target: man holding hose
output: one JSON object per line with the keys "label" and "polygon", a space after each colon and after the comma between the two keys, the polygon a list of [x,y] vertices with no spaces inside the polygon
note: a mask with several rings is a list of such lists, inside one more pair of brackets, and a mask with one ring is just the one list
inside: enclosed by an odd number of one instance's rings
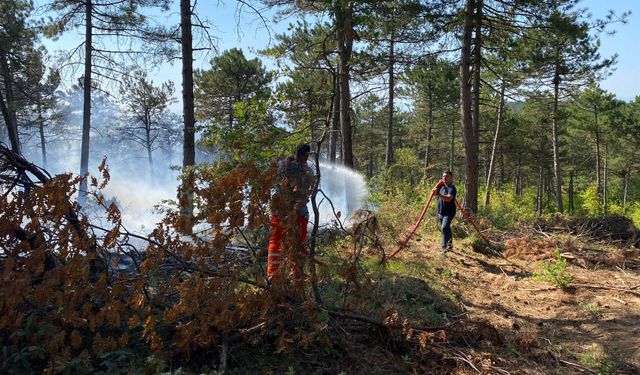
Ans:
{"label": "man holding hose", "polygon": [[453,249],[452,240],[451,222],[455,216],[456,210],[455,202],[457,191],[453,183],[452,172],[448,170],[442,173],[442,178],[432,191],[432,194],[438,198],[437,205],[437,214],[442,230],[442,255],[445,255],[446,251]]}

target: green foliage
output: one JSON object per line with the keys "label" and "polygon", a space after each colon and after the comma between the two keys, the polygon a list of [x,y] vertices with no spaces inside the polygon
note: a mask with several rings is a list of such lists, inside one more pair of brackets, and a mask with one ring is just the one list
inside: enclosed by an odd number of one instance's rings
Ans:
{"label": "green foliage", "polygon": [[573,279],[573,277],[566,271],[566,259],[561,256],[558,250],[553,253],[555,260],[554,264],[548,261],[541,262],[542,270],[536,271],[533,274],[534,280],[539,281],[547,282],[552,284],[559,288],[567,288]]}
{"label": "green foliage", "polygon": [[579,307],[583,310],[588,313],[589,316],[594,319],[599,318],[602,314],[599,304],[595,303],[586,303],[584,302],[579,304]]}
{"label": "green foliage", "polygon": [[602,375],[615,374],[618,367],[618,364],[616,360],[606,353],[606,349],[600,344],[594,343],[588,347],[588,351],[577,356],[580,363],[590,368],[595,368],[598,375]]}
{"label": "green foliage", "polygon": [[626,214],[625,216],[629,217],[633,222],[636,227],[640,228],[640,202],[634,202],[633,204],[629,205],[626,209]]}
{"label": "green foliage", "polygon": [[602,216],[604,213],[604,211],[601,198],[597,191],[597,187],[595,184],[591,184],[590,186],[581,193],[579,195],[582,202],[581,205],[582,210],[589,216]]}
{"label": "green foliage", "polygon": [[243,119],[237,115],[236,104],[252,99],[260,101],[270,98],[271,92],[268,86],[274,75],[267,70],[258,58],[247,60],[242,50],[233,48],[212,59],[211,69],[194,71],[194,90],[196,117],[198,121],[208,121],[216,127],[233,127],[236,122]]}
{"label": "green foliage", "polygon": [[[492,227],[499,229],[508,229],[513,227],[516,223],[534,219],[536,217],[535,206],[536,192],[534,188],[526,189],[523,191],[521,196],[517,196],[512,185],[507,185],[501,190],[492,190],[491,196],[490,205],[482,210],[481,214],[489,219]],[[481,197],[485,192],[481,191]]]}
{"label": "green foliage", "polygon": [[273,116],[269,108],[273,105],[273,100],[261,101],[252,99],[236,103],[234,115],[238,120],[233,126],[218,127],[211,123],[201,127],[202,133],[200,144],[215,151],[219,159],[234,165],[251,160],[264,167],[280,157],[289,153],[295,148],[294,143],[300,137],[289,137],[286,131],[275,126]]}

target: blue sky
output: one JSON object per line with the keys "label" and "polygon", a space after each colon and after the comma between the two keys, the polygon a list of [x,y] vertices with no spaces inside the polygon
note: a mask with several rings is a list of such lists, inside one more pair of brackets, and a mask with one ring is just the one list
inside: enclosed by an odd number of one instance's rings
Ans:
{"label": "blue sky", "polygon": [[601,83],[601,87],[617,95],[619,99],[632,100],[636,96],[640,95],[640,50],[638,46],[638,38],[640,38],[640,0],[585,0],[581,4],[589,9],[595,17],[604,17],[610,9],[619,14],[630,9],[632,13],[627,24],[618,24],[613,27],[618,31],[613,36],[605,35],[601,37],[601,56],[607,57],[617,53],[619,55],[616,69],[611,76]]}
{"label": "blue sky", "polygon": [[[618,63],[613,74],[600,84],[603,88],[617,95],[620,99],[631,100],[640,93],[640,50],[635,46],[640,35],[640,0],[583,0],[580,6],[588,8],[594,17],[600,18],[605,16],[610,9],[619,14],[628,10],[632,12],[627,24],[617,24],[612,27],[618,31],[613,35],[602,35],[601,40],[601,53],[604,58],[618,53]],[[199,0],[198,5],[198,13],[212,23],[211,35],[217,39],[218,52],[235,47],[243,48],[247,57],[253,57],[255,50],[265,48],[272,39],[274,32],[284,32],[288,23],[295,20],[291,19],[281,21],[278,25],[271,22],[274,11],[261,9],[272,31],[268,32],[259,17],[249,7],[237,8],[234,0],[221,1],[213,0]],[[180,64],[177,60],[173,65],[167,64],[152,76],[156,83],[168,80],[174,81],[178,92],[180,85]],[[75,33],[65,36],[56,42],[44,40],[46,47],[51,51],[76,45],[79,37]],[[200,54],[194,63],[195,68],[208,68],[212,54]],[[177,23],[178,16],[177,11],[160,17],[162,22],[173,24]],[[36,0],[36,5],[44,3],[46,0]],[[264,62],[271,68],[269,61]]]}

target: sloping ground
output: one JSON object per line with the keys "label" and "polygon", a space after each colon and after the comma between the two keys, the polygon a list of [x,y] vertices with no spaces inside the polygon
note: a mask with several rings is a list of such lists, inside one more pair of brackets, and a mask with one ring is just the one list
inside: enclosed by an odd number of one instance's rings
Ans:
{"label": "sloping ground", "polygon": [[[374,246],[365,250],[358,276],[359,284],[349,289],[347,305],[372,321],[332,316],[316,342],[308,347],[280,353],[269,339],[257,346],[237,348],[231,358],[230,374],[587,374],[640,374],[640,249],[633,247],[638,237],[627,235],[614,240],[611,236],[575,230],[564,224],[544,225],[540,223],[509,233],[491,233],[492,247],[479,246],[470,239],[461,239],[464,230],[458,222],[455,249],[444,256],[439,255],[439,240],[426,224],[400,255],[383,266],[379,265],[380,251]],[[570,282],[564,289],[541,279],[544,262],[559,281]],[[320,285],[327,301],[332,294],[341,303],[343,288],[330,293],[331,284]],[[398,245],[395,241],[382,237],[387,252]],[[566,268],[561,269],[556,253],[566,260]],[[329,264],[338,264],[334,259],[323,259]]]}
{"label": "sloping ground", "polygon": [[[504,242],[506,258],[474,252],[463,242],[443,258],[438,255],[435,246],[415,247],[404,257],[406,262],[411,259],[435,263],[453,275],[447,285],[456,295],[462,311],[470,321],[485,321],[497,329],[502,339],[498,345],[485,345],[452,343],[460,352],[456,367],[448,367],[447,372],[462,373],[570,374],[577,373],[603,373],[640,374],[640,252],[636,248],[611,246],[600,243],[582,243],[567,233],[556,237],[540,232],[539,238],[527,237],[513,238]],[[534,281],[533,272],[542,269],[540,261],[548,259],[553,266],[553,254],[556,249],[569,261],[564,273],[574,277],[568,288],[560,289],[547,282]]]}
{"label": "sloping ground", "polygon": [[[369,304],[372,318],[389,320],[397,312],[398,320],[392,330],[362,321],[334,318],[325,332],[330,345],[315,345],[289,353],[274,353],[270,344],[242,353],[241,365],[229,373],[295,374],[640,374],[640,252],[637,248],[593,242],[581,242],[573,235],[565,233],[548,234],[540,230],[536,233],[504,235],[497,245],[504,252],[474,252],[468,240],[458,240],[453,251],[442,257],[437,248],[438,239],[426,234],[415,239],[407,249],[381,269],[370,268],[361,275],[363,282],[360,298]],[[563,274],[574,278],[564,290],[534,277],[534,272],[542,270],[541,261],[553,265],[556,249],[568,261]],[[406,317],[407,329],[397,329]]]}

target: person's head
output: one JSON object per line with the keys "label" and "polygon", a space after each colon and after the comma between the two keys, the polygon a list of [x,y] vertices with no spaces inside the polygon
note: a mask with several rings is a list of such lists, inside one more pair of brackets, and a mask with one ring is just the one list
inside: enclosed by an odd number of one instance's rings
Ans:
{"label": "person's head", "polygon": [[297,161],[303,164],[306,163],[311,152],[311,148],[309,144],[308,143],[304,143],[299,145],[298,145],[295,152],[295,157]]}
{"label": "person's head", "polygon": [[450,185],[453,181],[453,175],[451,171],[449,170],[447,170],[442,173],[442,179],[444,180],[445,184]]}

